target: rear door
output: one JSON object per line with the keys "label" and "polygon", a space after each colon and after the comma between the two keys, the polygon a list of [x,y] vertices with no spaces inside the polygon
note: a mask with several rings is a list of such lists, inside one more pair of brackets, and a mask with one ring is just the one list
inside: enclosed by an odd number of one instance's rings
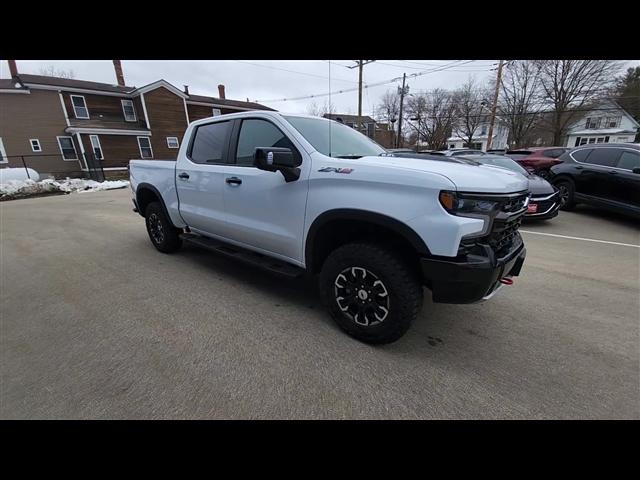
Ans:
{"label": "rear door", "polygon": [[196,232],[224,236],[226,232],[225,214],[223,193],[225,172],[225,167],[229,161],[228,150],[229,141],[233,125],[233,120],[218,122],[213,122],[195,127],[186,155],[186,159],[180,158],[177,163],[176,174],[176,186],[178,194],[180,214],[187,225]]}
{"label": "rear door", "polygon": [[[307,154],[294,138],[285,132],[286,126],[274,123],[271,119],[259,118],[243,118],[237,125],[231,142],[230,153],[233,162],[225,167],[224,199],[230,239],[248,246],[260,249],[285,258],[301,262],[304,219],[308,189],[308,179],[310,168],[310,159]],[[302,157],[301,174],[298,180],[287,183],[281,173],[260,170],[253,166],[253,158],[256,147],[280,147],[289,148]]]}

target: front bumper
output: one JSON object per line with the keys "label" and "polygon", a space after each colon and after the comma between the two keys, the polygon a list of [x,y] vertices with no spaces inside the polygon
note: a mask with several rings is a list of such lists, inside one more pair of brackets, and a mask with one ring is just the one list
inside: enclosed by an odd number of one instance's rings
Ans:
{"label": "front bumper", "polygon": [[485,300],[492,296],[503,284],[500,280],[506,277],[518,276],[523,265],[526,254],[524,244],[520,241],[517,247],[501,258],[496,258],[491,249],[487,247],[484,255],[467,255],[456,259],[426,258],[421,258],[421,265],[424,283],[431,289],[434,303],[443,303],[466,304]]}
{"label": "front bumper", "polygon": [[528,208],[530,210],[535,205],[535,211],[528,211],[523,218],[528,219],[549,219],[557,216],[560,205],[560,196],[558,190],[552,194],[547,196],[543,196],[531,197]]}

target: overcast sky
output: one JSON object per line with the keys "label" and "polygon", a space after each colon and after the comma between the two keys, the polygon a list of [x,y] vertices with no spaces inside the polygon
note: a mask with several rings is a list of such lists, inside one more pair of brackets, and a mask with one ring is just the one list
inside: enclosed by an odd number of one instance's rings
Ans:
{"label": "overcast sky", "polygon": [[[191,94],[218,96],[217,84],[225,84],[227,98],[239,100],[249,99],[284,112],[305,113],[314,101],[320,107],[328,100],[327,96],[308,99],[281,101],[277,102],[269,100],[300,97],[357,88],[358,68],[348,69],[356,63],[348,60],[330,61],[266,61],[262,60],[220,61],[148,61],[122,60],[126,85],[139,87],[162,78],[181,89],[187,84]],[[464,83],[471,74],[479,81],[488,81],[497,65],[498,60],[379,60],[364,66],[364,85],[384,82],[401,76],[436,70],[407,80],[411,92],[441,88],[452,89]],[[110,83],[116,83],[112,60],[80,61],[75,60],[51,61],[17,60],[18,72],[38,74],[41,67],[53,66],[57,69],[72,70],[76,79]],[[374,109],[380,102],[380,97],[388,90],[393,90],[402,83],[398,80],[384,85],[372,86],[363,90],[363,114],[373,115]],[[338,113],[357,114],[357,91],[331,95],[331,101]],[[7,63],[3,59],[0,64],[0,77],[5,78],[9,76]],[[637,60],[627,65],[640,65]]]}
{"label": "overcast sky", "polygon": [[[162,78],[181,89],[186,84],[192,94],[218,96],[217,84],[225,84],[227,98],[256,101],[284,112],[306,113],[309,106],[314,102],[320,107],[328,100],[327,96],[308,99],[274,102],[269,100],[300,97],[357,88],[358,68],[348,69],[356,63],[348,60],[332,61],[266,61],[262,60],[220,61],[146,61],[122,60],[126,85],[139,87]],[[447,70],[437,71],[406,80],[411,92],[439,87],[453,88],[465,82],[470,74],[481,80],[488,79],[498,60],[459,61],[452,64],[453,60],[380,60],[364,66],[364,85],[386,81],[403,76],[442,68]],[[41,67],[52,65],[57,69],[72,70],[76,79],[110,83],[116,83],[112,61],[107,60],[93,61],[17,60],[18,72],[38,74]],[[374,86],[363,89],[363,114],[371,115],[381,96],[388,90],[394,90],[402,81],[396,81],[385,85]],[[331,96],[331,101],[338,113],[357,113],[357,90]],[[9,77],[7,63],[3,60],[0,66],[1,78]]]}

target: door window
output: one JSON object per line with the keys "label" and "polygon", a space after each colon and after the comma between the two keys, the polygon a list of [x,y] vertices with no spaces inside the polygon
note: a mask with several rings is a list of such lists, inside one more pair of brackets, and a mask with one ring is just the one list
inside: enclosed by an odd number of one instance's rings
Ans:
{"label": "door window", "polygon": [[640,154],[628,151],[623,151],[619,159],[617,167],[622,169],[633,170],[633,168],[637,168],[640,167]]}
{"label": "door window", "polygon": [[189,157],[193,162],[203,164],[217,164],[224,163],[224,155],[231,125],[229,121],[219,122],[202,125],[197,128],[191,149]]}
{"label": "door window", "polygon": [[573,158],[575,160],[579,162],[586,162],[586,160],[589,155],[592,151],[592,149],[585,148],[587,149],[584,149],[578,150],[570,154]]}
{"label": "door window", "polygon": [[618,159],[620,155],[620,150],[615,149],[611,148],[595,148],[591,153],[585,163],[607,167],[615,167],[617,163]]}
{"label": "door window", "polygon": [[257,147],[267,147],[288,148],[295,152],[296,150],[291,141],[273,124],[265,120],[257,119],[249,119],[242,122],[237,148],[236,159],[236,164],[241,165],[253,165],[254,152]]}

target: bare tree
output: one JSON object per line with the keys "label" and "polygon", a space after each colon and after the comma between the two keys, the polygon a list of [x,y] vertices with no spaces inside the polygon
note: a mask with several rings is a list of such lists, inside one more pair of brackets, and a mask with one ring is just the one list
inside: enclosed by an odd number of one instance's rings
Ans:
{"label": "bare tree", "polygon": [[453,126],[457,119],[457,110],[454,101],[454,96],[448,91],[441,89],[436,89],[432,91],[409,96],[407,103],[407,112],[409,116],[410,124],[416,131],[418,135],[417,139],[426,141],[430,149],[437,150],[445,148],[447,144],[447,139],[451,134]]}
{"label": "bare tree", "polygon": [[390,123],[392,127],[393,132],[395,123],[398,119],[400,102],[400,96],[396,90],[389,90],[382,95],[380,103],[375,110],[376,121],[381,122]]}
{"label": "bare tree", "polygon": [[49,65],[40,67],[39,72],[38,70],[39,75],[54,77],[71,79],[76,78],[72,69],[65,70],[61,69],[56,69],[53,65]]}
{"label": "bare tree", "polygon": [[328,100],[324,100],[326,101],[320,107],[315,101],[307,106],[307,114],[314,116],[322,117],[326,114],[333,114],[336,110],[334,105]]}
{"label": "bare tree", "polygon": [[509,128],[509,145],[513,148],[520,148],[531,142],[531,134],[540,118],[540,113],[542,109],[541,86],[537,68],[534,62],[526,60],[513,61],[506,65],[502,79],[497,109],[501,122]]}
{"label": "bare tree", "polygon": [[457,121],[454,123],[452,131],[466,142],[470,149],[477,130],[488,118],[489,110],[484,107],[488,104],[487,99],[490,98],[490,93],[486,87],[479,85],[473,77],[469,77],[466,83],[453,92],[453,101],[455,105]]}
{"label": "bare tree", "polygon": [[600,98],[615,80],[615,76],[620,69],[620,62],[605,60],[539,60],[534,62],[537,68],[541,87],[552,110],[549,129],[553,134],[553,145],[559,145],[566,134],[567,129],[576,117],[580,115],[580,110]]}

